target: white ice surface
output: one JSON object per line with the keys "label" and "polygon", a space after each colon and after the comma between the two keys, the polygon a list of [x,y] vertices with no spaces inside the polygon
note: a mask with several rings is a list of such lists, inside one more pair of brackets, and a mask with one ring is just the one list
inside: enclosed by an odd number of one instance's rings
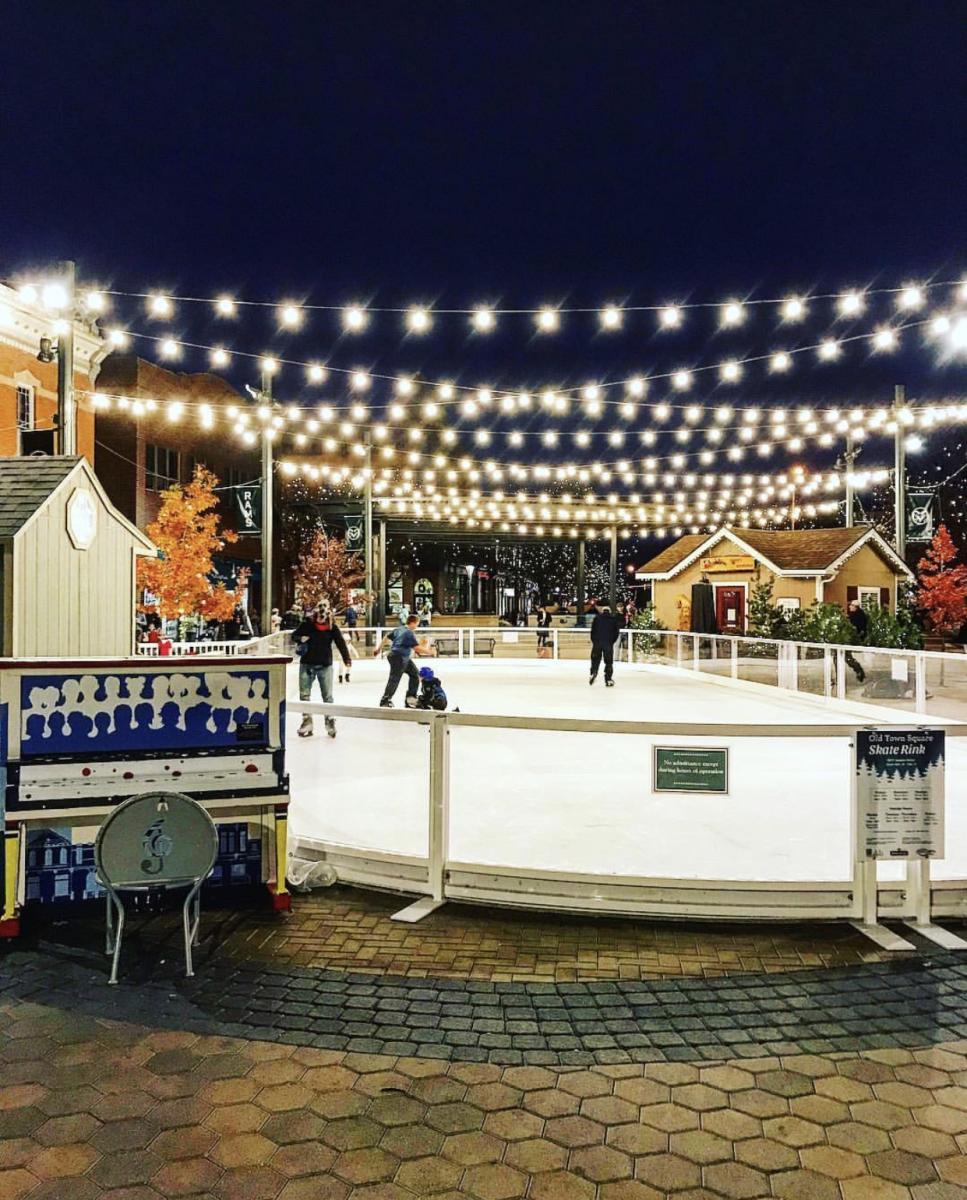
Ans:
{"label": "white ice surface", "polygon": [[[461,862],[646,877],[740,880],[842,880],[850,877],[849,751],[846,739],[686,738],[453,727],[451,734],[450,860]],[[626,720],[739,724],[871,724],[872,706],[825,705],[760,688],[736,687],[665,668],[617,665],[615,688],[589,687],[587,665],[575,660],[446,660],[434,662],[452,705],[472,713]],[[313,739],[297,738],[298,715],[290,713],[287,723],[287,764],[291,780],[290,828],[294,837],[422,857],[427,846],[428,732],[416,724],[339,717],[337,739],[327,739],[318,716]],[[654,794],[651,789],[652,745],[678,742],[730,748],[729,795]],[[948,740],[946,860],[933,863],[934,878],[967,878],[967,749],[962,738]],[[336,704],[376,706],[388,670],[384,661],[354,661],[351,683],[334,685]],[[899,878],[900,864],[880,864],[881,878]],[[289,698],[297,698],[296,670],[289,675]],[[883,709],[882,723],[898,723],[898,713]],[[395,699],[402,706],[405,680]]]}

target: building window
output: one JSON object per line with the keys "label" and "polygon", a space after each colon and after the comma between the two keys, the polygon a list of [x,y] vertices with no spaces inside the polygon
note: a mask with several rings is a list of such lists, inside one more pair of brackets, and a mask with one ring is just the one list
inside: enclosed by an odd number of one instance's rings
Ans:
{"label": "building window", "polygon": [[35,423],[35,390],[31,385],[18,384],[16,390],[16,406],[17,426],[19,430],[33,430]]}
{"label": "building window", "polygon": [[148,490],[159,491],[164,490],[180,481],[179,466],[179,455],[177,451],[149,444],[145,448],[145,485]]}
{"label": "building window", "polygon": [[881,589],[877,587],[860,586],[858,589],[858,596],[861,606],[865,607],[869,604],[876,605],[880,605],[881,595]]}

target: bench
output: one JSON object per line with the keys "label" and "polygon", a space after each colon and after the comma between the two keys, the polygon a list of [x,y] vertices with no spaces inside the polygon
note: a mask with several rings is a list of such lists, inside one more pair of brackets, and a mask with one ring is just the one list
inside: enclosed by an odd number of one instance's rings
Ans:
{"label": "bench", "polygon": [[[454,657],[459,655],[459,637],[438,637],[432,640],[439,657]],[[494,657],[496,640],[494,637],[474,637],[474,655]],[[467,637],[466,644],[469,649],[469,637]]]}

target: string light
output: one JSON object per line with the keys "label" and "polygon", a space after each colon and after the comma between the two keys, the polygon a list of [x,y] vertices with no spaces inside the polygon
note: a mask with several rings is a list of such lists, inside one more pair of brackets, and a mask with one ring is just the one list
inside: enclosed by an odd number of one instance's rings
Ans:
{"label": "string light", "polygon": [[555,332],[559,329],[560,323],[560,318],[558,310],[552,307],[546,306],[537,311],[536,322],[538,330],[543,333]]}
{"label": "string light", "polygon": [[285,328],[294,329],[298,328],[302,323],[303,315],[300,309],[296,306],[292,304],[284,304],[279,311],[279,318],[280,322]]}
{"label": "string light", "polygon": [[237,311],[237,307],[233,298],[227,295],[222,295],[217,297],[214,304],[216,315],[223,318],[230,318],[235,316]]}
{"label": "string light", "polygon": [[721,309],[721,324],[727,328],[733,328],[739,326],[744,322],[746,315],[746,311],[744,306],[741,302],[732,300],[725,303]]}
{"label": "string light", "polygon": [[478,306],[474,311],[472,315],[472,324],[475,330],[480,333],[489,333],[494,329],[496,322],[495,314],[491,308],[486,306]]}
{"label": "string light", "polygon": [[607,305],[600,312],[599,318],[602,329],[609,331],[613,331],[621,328],[623,316],[622,311],[618,306],[612,305]]}
{"label": "string light", "polygon": [[781,307],[781,314],[783,319],[787,321],[793,322],[802,320],[806,314],[806,307],[804,302],[799,296],[791,296],[784,301]]}
{"label": "string light", "polygon": [[156,294],[148,297],[148,311],[151,316],[160,319],[167,319],[171,317],[173,313],[173,304],[171,299],[165,295],[160,294]]}
{"label": "string light", "polygon": [[432,322],[429,311],[424,306],[413,306],[407,311],[406,318],[407,329],[412,333],[417,334],[422,334],[427,332],[431,328]]}
{"label": "string light", "polygon": [[260,368],[263,373],[269,376],[275,375],[279,370],[280,365],[277,359],[271,356],[263,356],[260,360]]}
{"label": "string light", "polygon": [[350,332],[359,332],[365,328],[368,319],[366,311],[363,306],[356,304],[351,304],[343,309],[342,316],[343,324],[345,329]]}
{"label": "string light", "polygon": [[818,349],[818,356],[824,361],[831,361],[839,357],[841,350],[839,343],[835,339],[827,338],[822,341]]}
{"label": "string light", "polygon": [[320,384],[324,382],[327,376],[326,370],[321,364],[315,363],[310,363],[307,368],[307,377],[309,381],[314,384]]}
{"label": "string light", "polygon": [[839,299],[837,303],[837,308],[840,315],[844,317],[853,317],[859,315],[863,312],[865,306],[863,294],[855,290],[851,290],[843,294]]}
{"label": "string light", "polygon": [[104,294],[99,291],[93,290],[85,293],[84,298],[84,304],[88,311],[95,313],[100,313],[106,310],[107,306],[107,300]]}
{"label": "string light", "polygon": [[224,368],[230,363],[230,356],[224,348],[220,347],[214,347],[211,353],[211,362],[214,367],[219,368]]}
{"label": "string light", "polygon": [[692,386],[693,380],[692,373],[688,370],[681,369],[676,371],[672,377],[672,383],[675,389],[681,391],[687,390]]}
{"label": "string light", "polygon": [[730,360],[723,363],[720,370],[720,377],[724,382],[733,383],[740,379],[742,372],[740,364],[735,360]]}
{"label": "string light", "polygon": [[897,298],[897,305],[901,310],[908,311],[913,311],[917,310],[923,306],[925,302],[925,296],[922,286],[911,284],[903,287]]}
{"label": "string light", "polygon": [[780,373],[787,372],[791,366],[791,358],[788,352],[781,351],[772,355],[770,362],[770,368],[773,372]]}
{"label": "string light", "polygon": [[898,339],[895,331],[889,327],[881,327],[875,331],[872,339],[872,343],[875,350],[880,351],[889,351],[895,349],[898,343]]}
{"label": "string light", "polygon": [[163,357],[170,359],[178,358],[180,354],[180,347],[177,341],[170,338],[162,339],[160,346],[160,351]]}
{"label": "string light", "polygon": [[682,320],[682,310],[680,306],[676,305],[669,305],[662,308],[659,313],[659,322],[662,328],[667,329],[675,329],[681,326]]}

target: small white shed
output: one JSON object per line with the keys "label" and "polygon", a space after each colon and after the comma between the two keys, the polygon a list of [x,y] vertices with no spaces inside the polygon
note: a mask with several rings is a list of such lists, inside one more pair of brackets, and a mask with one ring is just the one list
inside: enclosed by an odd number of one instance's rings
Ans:
{"label": "small white shed", "polygon": [[0,548],[2,552],[2,586],[0,590],[2,642],[0,653],[4,657],[123,656],[133,653],[135,632],[136,563],[139,556],[154,556],[155,545],[113,507],[86,459],[79,457],[0,457]]}

